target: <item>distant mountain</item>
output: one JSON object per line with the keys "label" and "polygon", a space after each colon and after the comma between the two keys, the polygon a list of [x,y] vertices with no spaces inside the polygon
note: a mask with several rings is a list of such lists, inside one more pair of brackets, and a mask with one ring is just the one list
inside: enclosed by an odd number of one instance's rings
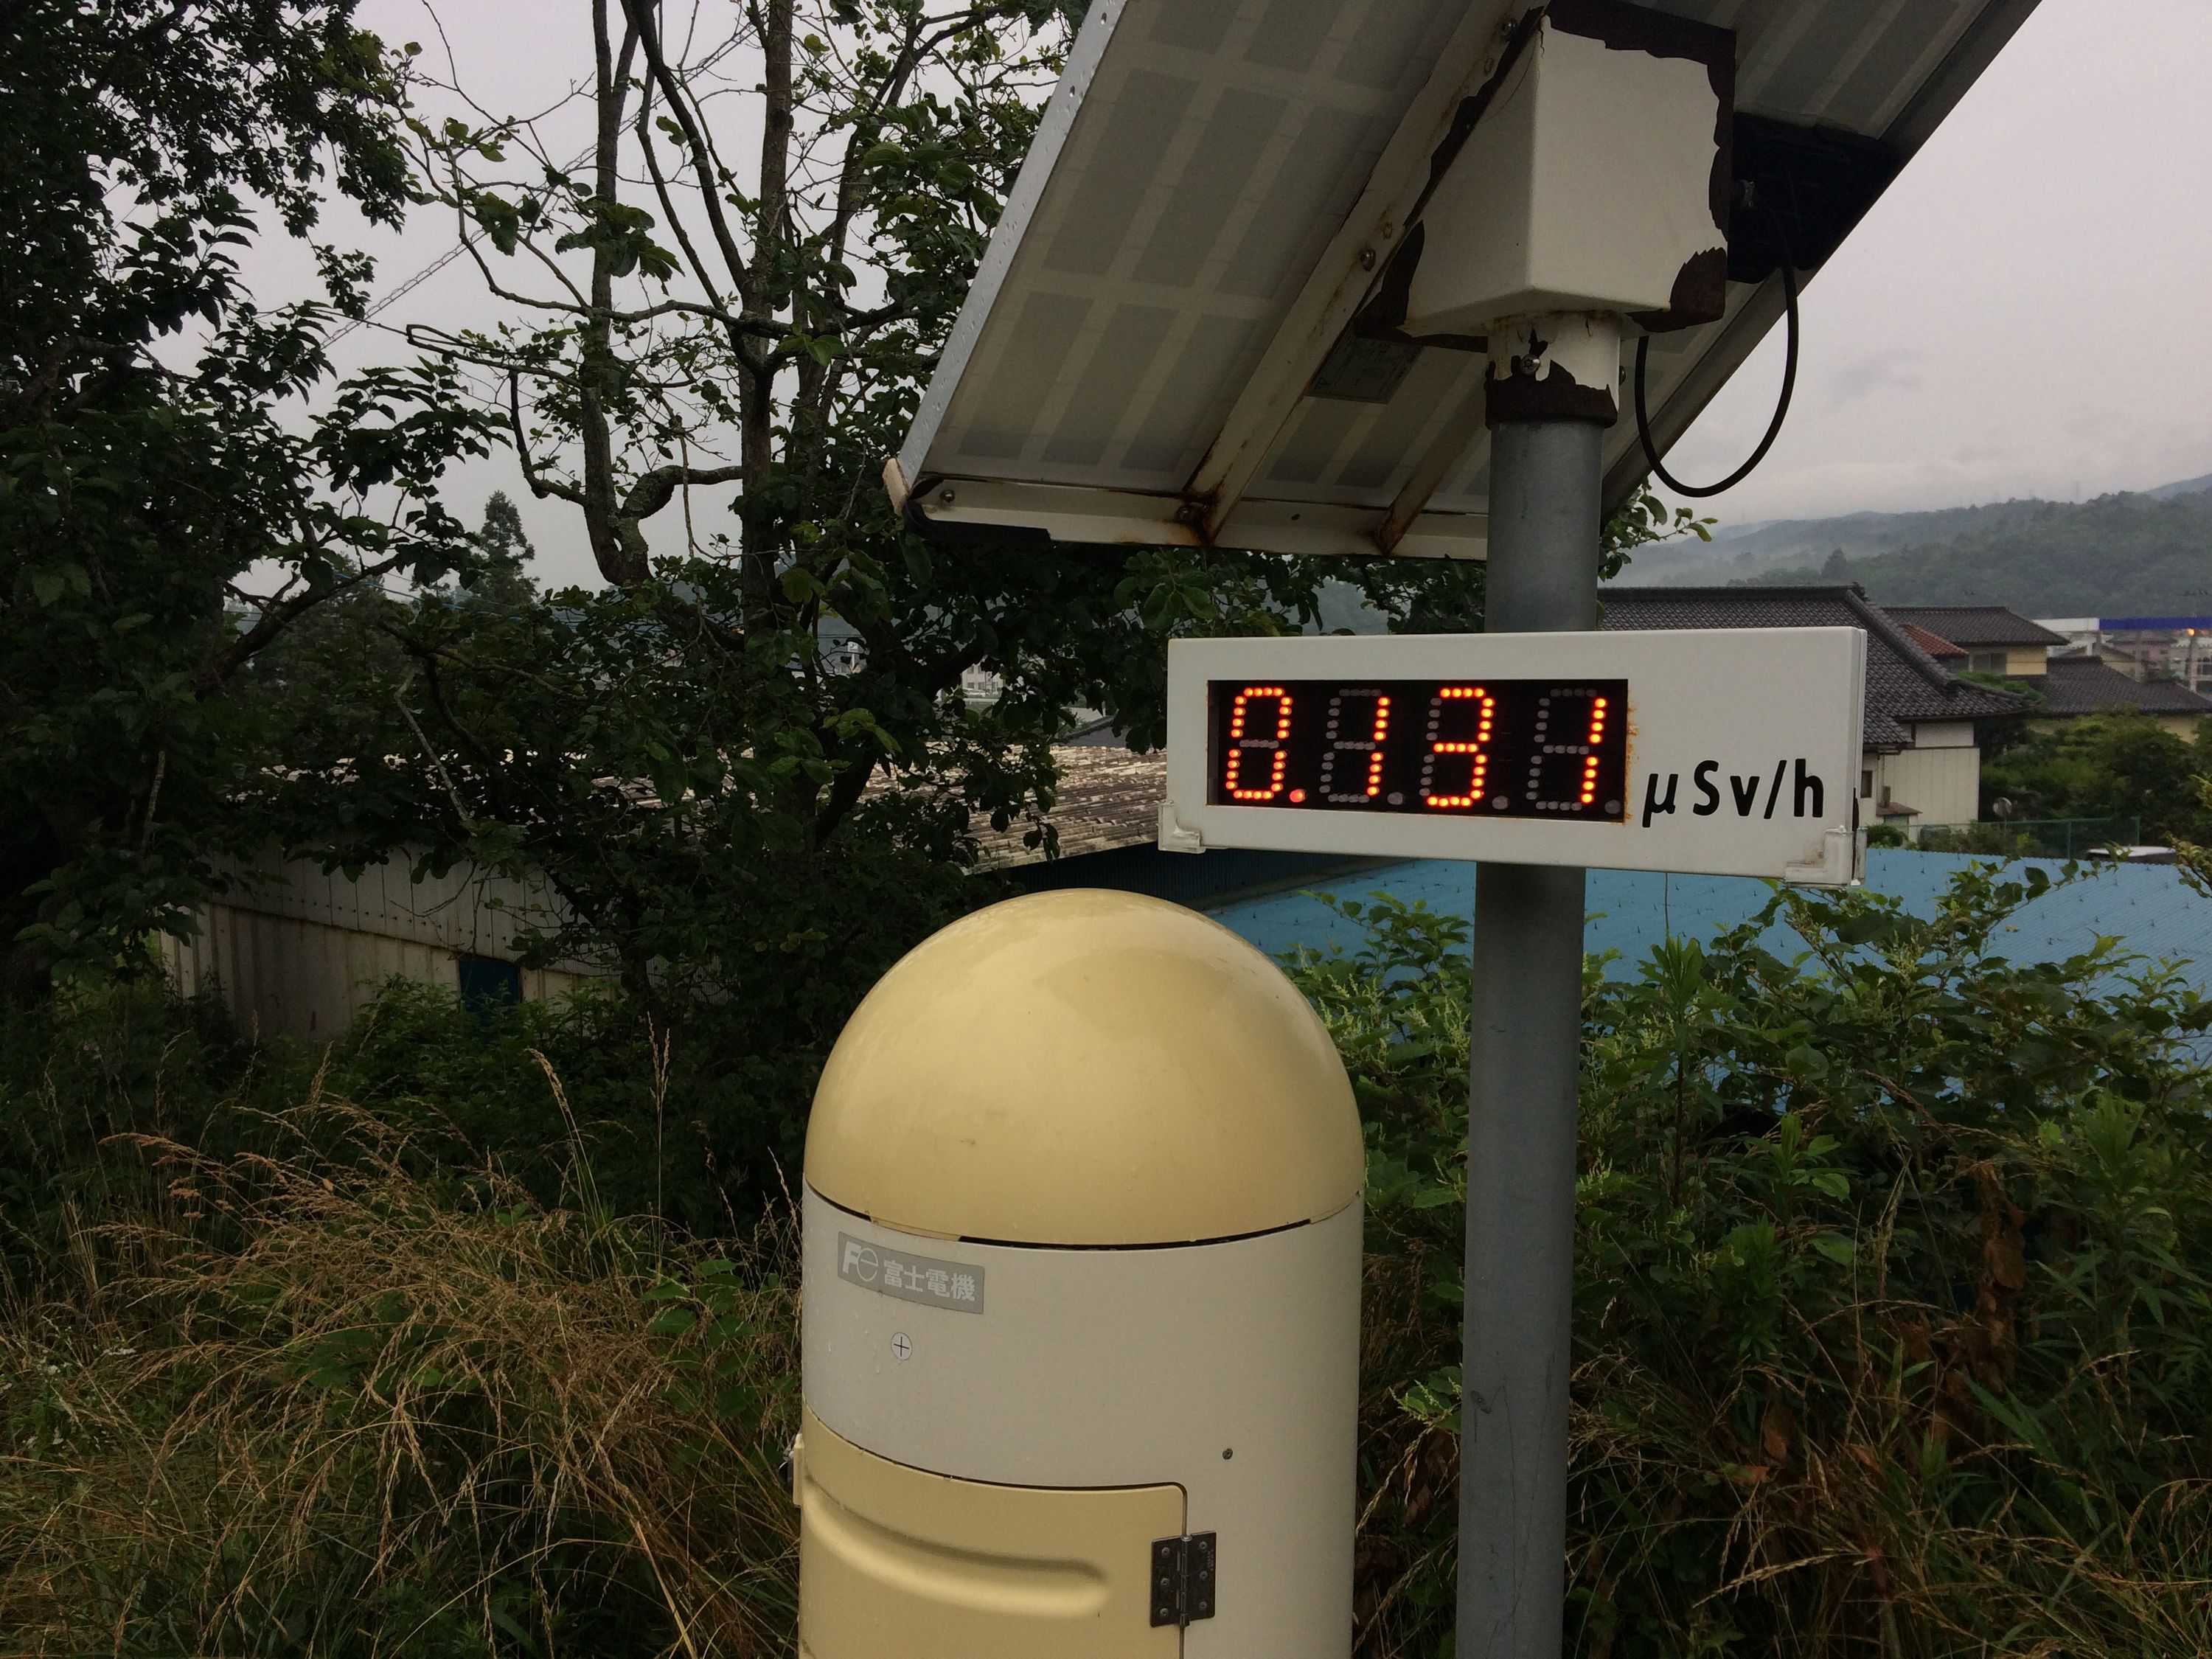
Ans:
{"label": "distant mountain", "polygon": [[[2179,496],[2116,495],[2078,504],[2050,504],[2043,511],[1936,544],[1846,562],[1851,574],[1879,604],[2000,604],[2032,617],[2212,615],[2212,493]],[[1793,579],[1806,580],[1814,574],[1800,569]]]}
{"label": "distant mountain", "polygon": [[1772,570],[1817,565],[1838,550],[1850,559],[1867,558],[1950,540],[2023,520],[2057,504],[2032,499],[1936,511],[1898,514],[1863,513],[1828,519],[1769,521],[1717,527],[1709,544],[1684,539],[1638,549],[1621,580],[1634,585],[1680,586],[1723,584],[1753,579]]}
{"label": "distant mountain", "polygon": [[2212,472],[2195,478],[2158,487],[2142,493],[2155,498],[2163,499],[2203,493],[2212,489]]}
{"label": "distant mountain", "polygon": [[1640,550],[1622,580],[1654,586],[1858,580],[1877,602],[1900,604],[2002,604],[2031,616],[2212,614],[2212,475],[2149,490],[2073,504],[2030,500],[1917,514],[1861,514],[1826,520],[1773,522],[1717,530],[1711,544],[1670,543]]}

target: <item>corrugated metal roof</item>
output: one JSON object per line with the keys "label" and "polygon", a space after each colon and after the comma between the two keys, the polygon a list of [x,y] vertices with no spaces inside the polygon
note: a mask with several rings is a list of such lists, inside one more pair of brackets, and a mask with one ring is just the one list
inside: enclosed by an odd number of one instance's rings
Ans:
{"label": "corrugated metal roof", "polygon": [[2032,705],[2021,696],[1960,681],[1855,586],[1693,588],[1607,588],[1601,593],[1607,629],[1655,629],[1849,626],[1864,629],[1869,641],[1864,741],[1869,749],[1895,751],[1912,745],[1910,724],[2011,716],[2028,712]]}
{"label": "corrugated metal roof", "polygon": [[[2056,886],[2018,912],[2001,936],[2001,953],[2018,962],[2059,961],[2090,949],[2100,936],[2118,937],[2128,951],[2150,961],[2180,963],[2185,981],[2202,992],[2212,994],[2212,903],[2191,888],[2172,866],[2105,866],[2069,884]],[[1585,950],[1620,953],[1607,971],[1618,977],[1632,976],[1656,944],[1671,935],[1703,941],[1757,913],[1771,892],[1764,882],[1743,878],[1592,870],[1589,876]],[[1214,910],[1215,918],[1273,955],[1297,946],[1356,948],[1360,930],[1329,912],[1312,894],[1319,890],[1356,900],[1380,891],[1455,915],[1472,913],[1476,866],[1470,863],[1418,860],[1316,883],[1311,888],[1243,901]],[[1902,899],[1915,915],[1930,916],[1953,876],[1969,865],[1990,862],[1967,855],[1876,849],[1869,854],[1868,888]],[[1793,931],[1777,927],[1762,941],[1786,959],[1806,948]],[[2040,866],[2057,882],[2064,866],[2057,860],[2022,860]]]}
{"label": "corrugated metal roof", "polygon": [[[1054,747],[1054,758],[1060,775],[1054,808],[1048,817],[1059,834],[1059,852],[1063,858],[1154,843],[1158,835],[1159,807],[1166,794],[1164,753],[1136,754],[1121,746],[1063,744]],[[1036,824],[1022,818],[1000,832],[981,825],[977,834],[980,862],[984,868],[1005,868],[1042,862],[1043,850],[1024,845],[1024,837]]]}

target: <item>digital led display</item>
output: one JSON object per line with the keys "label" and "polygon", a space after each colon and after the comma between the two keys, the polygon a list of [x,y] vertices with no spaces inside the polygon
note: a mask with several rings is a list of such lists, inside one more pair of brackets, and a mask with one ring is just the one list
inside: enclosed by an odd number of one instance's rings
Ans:
{"label": "digital led display", "polygon": [[1289,811],[1535,817],[1620,823],[1625,817],[1629,703],[1626,681],[1468,680],[1208,681],[1208,795],[1212,805]]}

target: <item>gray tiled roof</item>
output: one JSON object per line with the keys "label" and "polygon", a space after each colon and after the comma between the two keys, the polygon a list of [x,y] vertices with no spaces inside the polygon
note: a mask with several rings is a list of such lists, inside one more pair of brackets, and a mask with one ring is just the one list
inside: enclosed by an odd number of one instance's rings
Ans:
{"label": "gray tiled roof", "polygon": [[2095,657],[2055,657],[2049,660],[2046,677],[2039,687],[2045,697],[2045,713],[2063,715],[2082,715],[2121,707],[2161,714],[2212,714],[2212,700],[2172,681],[2139,682]]}
{"label": "gray tiled roof", "polygon": [[1869,749],[1893,751],[1912,745],[1911,724],[2017,715],[2032,710],[2029,698],[1959,680],[1855,586],[1790,586],[1701,588],[1607,588],[1601,591],[1606,629],[1635,629],[1849,626],[1868,633],[1867,694],[1863,738]]}
{"label": "gray tiled roof", "polygon": [[2066,644],[2067,639],[2002,606],[1926,607],[1885,606],[1881,608],[1893,618],[1916,625],[1961,647],[2045,647]]}

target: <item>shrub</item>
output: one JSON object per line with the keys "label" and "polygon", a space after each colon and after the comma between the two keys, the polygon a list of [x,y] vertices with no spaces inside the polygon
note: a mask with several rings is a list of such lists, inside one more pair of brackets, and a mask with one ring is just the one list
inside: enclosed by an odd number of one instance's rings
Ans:
{"label": "shrub", "polygon": [[[2048,884],[1972,869],[1927,921],[1880,896],[1778,892],[1761,915],[1705,945],[1673,939],[1628,976],[1588,973],[1571,1492],[1572,1650],[1592,1659],[1690,1654],[1950,1656],[2212,1652],[2212,1134],[2201,1056],[2212,1004],[2109,945],[2057,964],[2011,963],[1990,949],[2009,912]],[[591,1155],[589,1114],[526,1025],[484,1035],[443,1009],[393,1005],[321,1077],[230,1045],[208,1012],[142,1006],[135,991],[0,1031],[9,1132],[68,1187],[20,1247],[37,1265],[0,1310],[0,1628],[24,1654],[734,1656],[788,1650],[794,1602],[792,1517],[774,1470],[796,1407],[792,1241],[780,1212],[721,1247],[619,1215]],[[1382,899],[1340,907],[1367,932],[1359,951],[1294,962],[1353,1072],[1370,1142],[1358,1603],[1362,1659],[1443,1659],[1452,1624],[1468,978],[1465,922]],[[438,1111],[443,1100],[523,1143],[530,1181]],[[345,1066],[384,1091],[375,1110],[337,1103],[329,1083]],[[1785,961],[1763,939],[1778,921],[1805,945]],[[650,1074],[631,1117],[665,1111]]]}
{"label": "shrub", "polygon": [[[180,1001],[149,983],[72,988],[38,1005],[0,1004],[0,1280],[31,1274],[61,1246],[70,1218],[106,1216],[159,1191],[130,1138],[151,1135],[215,1156],[262,1146],[263,1121],[316,1085],[393,1127],[421,1129],[434,1145],[456,1136],[544,1205],[557,1202],[580,1137],[608,1213],[655,1217],[696,1237],[741,1231],[780,1199],[799,1161],[808,1098],[834,1030],[826,1010],[775,1054],[756,1057],[709,1009],[672,1037],[623,1000],[593,994],[472,1012],[447,989],[396,978],[385,986],[343,1038],[330,1045],[241,1042],[217,1000]],[[564,1121],[537,1055],[560,1077],[577,1122]]]}
{"label": "shrub", "polygon": [[[1750,1653],[1929,1655],[2212,1652],[2212,1171],[2200,1042],[2212,1010],[2166,973],[2106,947],[2057,964],[2014,964],[1992,953],[1991,936],[2045,878],[2003,882],[1980,868],[1962,875],[1932,921],[1875,896],[1778,893],[1762,915],[1705,946],[1671,940],[1628,979],[1591,969],[1587,985],[1571,1538],[1573,1650],[1592,1656]],[[1468,988],[1465,923],[1384,899],[1340,907],[1368,930],[1360,951],[1296,963],[1352,1066],[1370,1134],[1371,1228],[1362,1440],[1366,1523],[1358,1547],[1359,1651],[1368,1656],[1449,1655],[1453,1589]],[[1771,921],[1792,926],[1807,949],[1786,962],[1759,940]]]}

